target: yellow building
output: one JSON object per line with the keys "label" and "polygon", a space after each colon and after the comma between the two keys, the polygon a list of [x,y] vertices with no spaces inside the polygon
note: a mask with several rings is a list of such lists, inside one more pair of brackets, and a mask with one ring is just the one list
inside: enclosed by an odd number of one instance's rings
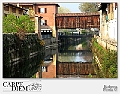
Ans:
{"label": "yellow building", "polygon": [[3,16],[7,16],[9,14],[13,14],[17,17],[19,17],[21,14],[22,16],[25,11],[25,9],[19,7],[11,4],[9,3],[3,3]]}

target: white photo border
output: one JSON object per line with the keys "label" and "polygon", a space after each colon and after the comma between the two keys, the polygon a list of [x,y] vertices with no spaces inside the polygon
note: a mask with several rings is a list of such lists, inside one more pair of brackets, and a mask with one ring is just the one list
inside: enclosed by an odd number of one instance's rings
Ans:
{"label": "white photo border", "polygon": [[[8,92],[3,92],[3,82],[12,81],[14,82],[21,81],[40,82],[42,84],[42,88],[41,92],[36,92],[35,93],[40,94],[50,94],[48,93],[57,94],[65,94],[63,93],[72,94],[82,94],[80,93],[87,94],[105,94],[110,92],[106,92],[103,91],[104,85],[118,86],[116,87],[118,87],[118,91],[114,92],[111,92],[113,94],[120,94],[120,85],[119,70],[120,66],[119,61],[119,41],[120,43],[119,37],[120,39],[119,34],[119,29],[120,31],[119,26],[119,15],[118,18],[118,78],[114,79],[109,79],[111,78],[106,79],[102,78],[92,79],[94,78],[87,79],[89,78],[85,79],[22,79],[24,78],[20,79],[4,79],[2,76],[2,71],[3,67],[2,69],[3,56],[2,55],[3,53],[2,42],[3,44],[2,40],[3,36],[2,38],[2,2],[23,2],[25,1],[23,0],[18,1],[14,0],[5,0],[1,2],[1,32],[0,36],[1,40],[0,42],[1,44],[0,48],[1,46],[0,52],[1,50],[1,57],[0,61],[1,59],[0,68],[1,66],[0,71],[1,71],[0,73],[0,77],[1,81],[0,79],[1,85],[0,94],[6,94],[10,93],[12,94],[16,94],[16,92]],[[38,0],[34,0],[34,2],[63,2],[67,3],[71,2],[72,3],[73,1],[65,0],[65,1],[63,0],[59,0],[61,1],[57,0],[58,1],[54,0],[50,0],[52,1],[46,0],[42,1]],[[113,2],[114,1],[111,0],[101,0],[99,1],[95,0],[97,1],[92,0],[92,2]],[[80,3],[84,1],[75,0],[74,1],[74,2],[79,3]],[[119,1],[118,0],[114,0],[115,3],[116,2],[118,2],[118,6],[120,4]],[[31,2],[33,1],[27,0],[25,2]],[[18,93],[28,93],[26,92],[17,92]],[[85,3],[86,2],[91,2],[88,0],[89,1],[84,0]],[[118,8],[118,16],[119,14],[119,6]],[[32,94],[33,92],[28,92]]]}

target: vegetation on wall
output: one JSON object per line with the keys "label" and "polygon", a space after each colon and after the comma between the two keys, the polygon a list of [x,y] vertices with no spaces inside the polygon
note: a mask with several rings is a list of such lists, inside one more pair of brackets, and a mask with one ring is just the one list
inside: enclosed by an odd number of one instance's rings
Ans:
{"label": "vegetation on wall", "polygon": [[12,77],[28,77],[28,78],[32,76],[36,71],[37,73],[40,64],[43,64],[43,62],[41,62],[44,58],[44,53],[45,55],[44,51],[45,49],[44,44],[44,40],[40,40],[38,39],[38,35],[36,34],[30,34],[30,33],[25,35],[25,39],[24,40],[20,40],[16,35],[17,34],[3,34],[3,77],[7,78]]}
{"label": "vegetation on wall", "polygon": [[99,77],[102,78],[117,78],[118,76],[118,70],[117,66],[118,68],[117,55],[117,51],[103,48],[102,46],[98,44],[96,39],[93,38],[92,41],[92,51],[94,54],[94,64],[97,65],[98,65],[98,62],[96,62],[95,56],[97,56],[99,60],[99,62],[101,66],[101,68],[98,67],[98,70],[96,71]]}
{"label": "vegetation on wall", "polygon": [[29,33],[33,33],[35,29],[35,25],[33,21],[31,21],[29,16],[27,15],[22,15],[18,17],[20,18],[18,18],[14,15],[13,14],[9,14],[9,15],[3,17],[3,33],[14,33],[24,31],[22,32]]}

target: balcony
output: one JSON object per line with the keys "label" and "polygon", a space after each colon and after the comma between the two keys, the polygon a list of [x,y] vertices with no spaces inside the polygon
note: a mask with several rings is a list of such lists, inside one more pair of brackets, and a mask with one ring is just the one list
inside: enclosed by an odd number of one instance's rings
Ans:
{"label": "balcony", "polygon": [[5,14],[9,14],[9,6],[4,6],[4,12]]}
{"label": "balcony", "polygon": [[9,6],[4,6],[4,11],[9,11]]}

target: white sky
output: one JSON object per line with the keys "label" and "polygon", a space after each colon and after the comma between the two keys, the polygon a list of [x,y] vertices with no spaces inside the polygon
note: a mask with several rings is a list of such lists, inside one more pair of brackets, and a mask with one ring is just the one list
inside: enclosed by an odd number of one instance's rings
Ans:
{"label": "white sky", "polygon": [[64,3],[56,3],[59,4],[62,8],[62,6],[68,8],[71,12],[78,13],[80,12],[79,8],[79,4],[81,3],[68,3],[62,2]]}

